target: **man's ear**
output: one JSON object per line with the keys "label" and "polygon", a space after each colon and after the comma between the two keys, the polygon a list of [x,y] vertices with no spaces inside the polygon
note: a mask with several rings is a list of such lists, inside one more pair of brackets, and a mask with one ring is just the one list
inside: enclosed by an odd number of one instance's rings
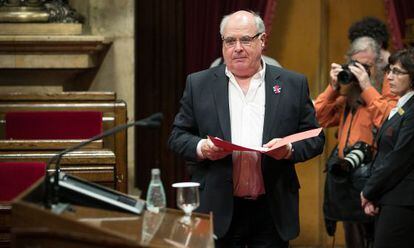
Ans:
{"label": "man's ear", "polygon": [[265,47],[265,43],[267,34],[265,33],[263,33],[260,38],[262,49]]}

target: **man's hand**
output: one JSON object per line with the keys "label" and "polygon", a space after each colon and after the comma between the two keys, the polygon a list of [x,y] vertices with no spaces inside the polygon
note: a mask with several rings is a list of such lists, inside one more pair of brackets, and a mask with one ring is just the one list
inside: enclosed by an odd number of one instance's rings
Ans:
{"label": "man's hand", "polygon": [[360,194],[361,202],[361,206],[364,210],[365,214],[369,215],[370,216],[374,216],[378,214],[379,212],[379,208],[375,206],[372,202],[368,200],[364,197],[362,191]]}
{"label": "man's hand", "polygon": [[[270,156],[277,160],[285,159],[289,159],[292,155],[292,145],[290,144],[286,144],[288,145],[283,146],[265,153],[267,154],[266,155]],[[271,149],[276,145],[279,140],[282,140],[279,138],[275,138],[262,146],[267,148]]]}
{"label": "man's hand", "polygon": [[362,90],[364,90],[369,87],[371,86],[371,81],[369,76],[364,66],[357,62],[356,61],[355,65],[349,65],[349,69],[355,76],[358,80],[360,86]]}
{"label": "man's hand", "polygon": [[222,148],[215,146],[211,140],[209,139],[204,139],[202,144],[201,147],[201,153],[202,153],[204,158],[207,159],[214,161],[215,160],[221,159],[232,153],[231,151],[227,151]]}
{"label": "man's hand", "polygon": [[330,75],[331,81],[331,85],[334,90],[338,90],[339,88],[338,82],[337,79],[338,74],[343,70],[341,65],[340,64],[332,63],[331,66]]}

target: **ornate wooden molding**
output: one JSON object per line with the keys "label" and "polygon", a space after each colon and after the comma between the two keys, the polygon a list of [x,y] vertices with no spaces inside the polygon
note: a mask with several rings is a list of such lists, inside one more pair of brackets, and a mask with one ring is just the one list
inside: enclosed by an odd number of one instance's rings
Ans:
{"label": "ornate wooden molding", "polygon": [[56,36],[34,36],[18,35],[14,36],[8,35],[4,35],[0,37],[0,68],[19,69],[43,69],[52,68],[57,69],[61,68],[66,69],[82,69],[93,68],[100,64],[104,54],[112,43],[101,36],[80,35],[78,36],[73,35],[67,36],[58,35]]}
{"label": "ornate wooden molding", "polygon": [[0,22],[23,23],[43,22],[66,23],[78,23],[83,22],[84,18],[74,9],[70,6],[67,0],[0,0]]}

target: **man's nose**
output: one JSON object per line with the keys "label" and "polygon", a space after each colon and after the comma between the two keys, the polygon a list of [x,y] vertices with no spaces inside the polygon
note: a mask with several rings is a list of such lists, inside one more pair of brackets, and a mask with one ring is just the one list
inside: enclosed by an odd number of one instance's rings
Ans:
{"label": "man's nose", "polygon": [[237,51],[241,51],[243,48],[241,42],[238,40],[237,40],[234,48],[236,52]]}

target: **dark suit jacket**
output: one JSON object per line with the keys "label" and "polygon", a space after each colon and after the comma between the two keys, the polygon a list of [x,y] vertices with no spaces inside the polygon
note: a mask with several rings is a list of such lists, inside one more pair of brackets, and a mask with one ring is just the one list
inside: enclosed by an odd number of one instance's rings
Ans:
{"label": "dark suit jacket", "polygon": [[[225,140],[231,141],[228,88],[228,79],[225,75],[225,65],[192,74],[187,77],[187,84],[181,102],[181,108],[175,119],[169,142],[170,149],[183,156],[186,160],[194,162],[191,168],[191,179],[200,183],[200,206],[197,211],[207,213],[213,211],[214,226],[215,234],[221,238],[227,231],[231,222],[233,207],[232,156],[216,161],[205,160],[197,162],[196,153],[196,147],[199,141],[207,135],[217,136]],[[266,64],[265,82],[266,92],[264,125],[263,130],[263,145],[274,138],[281,137],[318,127],[312,102],[309,97],[307,79],[302,75]],[[299,184],[293,163],[307,160],[321,153],[324,145],[324,136],[322,132],[318,137],[305,140],[293,144],[294,152],[291,160],[277,160],[264,155],[262,159],[262,171],[265,185],[266,195],[276,227],[281,237],[286,240],[292,239],[298,235],[299,231],[298,204],[298,194]],[[279,85],[281,92],[277,94],[272,90],[275,85]]]}
{"label": "dark suit jacket", "polygon": [[364,197],[371,201],[381,204],[405,206],[410,206],[414,205],[414,117],[414,97],[411,97],[407,103],[403,106],[404,114],[397,113],[389,120],[385,122],[379,131],[378,136],[378,151],[375,159],[373,165],[372,175],[366,184],[363,190]]}

